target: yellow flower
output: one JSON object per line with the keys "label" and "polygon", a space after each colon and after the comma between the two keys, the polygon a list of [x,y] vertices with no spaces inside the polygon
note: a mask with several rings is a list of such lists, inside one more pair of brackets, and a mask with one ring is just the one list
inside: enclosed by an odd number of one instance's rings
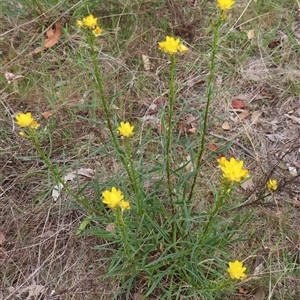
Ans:
{"label": "yellow flower", "polygon": [[233,4],[234,6],[235,1],[233,0],[216,0],[218,1],[218,5],[217,3],[218,7],[222,10],[228,10],[232,9]]}
{"label": "yellow flower", "polygon": [[244,273],[246,271],[246,267],[243,267],[243,262],[237,261],[237,260],[233,262],[229,262],[229,268],[227,270],[232,280],[233,279],[244,279],[248,276]]}
{"label": "yellow flower", "polygon": [[188,47],[184,46],[186,45],[180,44],[179,43],[178,49],[181,53],[185,53],[188,52]]}
{"label": "yellow flower", "polygon": [[122,210],[129,209],[130,209],[130,205],[129,201],[121,201],[119,206]]}
{"label": "yellow flower", "polygon": [[220,157],[222,158],[218,159],[218,162],[220,166],[225,166],[225,162],[228,160],[224,157]]}
{"label": "yellow flower", "polygon": [[124,206],[124,202],[127,202],[123,200],[124,198],[124,196],[121,191],[117,189],[114,187],[112,187],[111,191],[107,190],[106,190],[102,193],[103,199],[102,201],[105,205],[106,203],[108,207],[113,209],[119,207]]}
{"label": "yellow flower", "polygon": [[166,40],[158,43],[160,49],[170,55],[172,55],[178,52],[185,53],[188,51],[188,48],[182,44],[181,44],[179,39],[175,39],[172,37],[166,36]]}
{"label": "yellow flower", "polygon": [[86,17],[82,19],[83,25],[88,28],[93,29],[95,29],[97,26],[97,18],[95,17],[91,14]]}
{"label": "yellow flower", "polygon": [[218,160],[219,164],[220,167],[223,172],[223,176],[227,181],[232,182],[239,182],[248,176],[248,170],[244,169],[243,168],[243,161],[238,161],[234,158],[231,158],[229,162],[227,159],[222,157]]}
{"label": "yellow flower", "polygon": [[16,116],[16,121],[19,126],[24,127],[30,127],[34,129],[35,129],[40,125],[36,122],[38,121],[35,121],[30,112],[25,113],[21,112]]}
{"label": "yellow flower", "polygon": [[82,27],[84,25],[82,20],[78,20],[77,19],[76,24],[78,27]]}
{"label": "yellow flower", "polygon": [[96,37],[101,35],[102,31],[100,27],[98,26],[92,31],[93,33]]}
{"label": "yellow flower", "polygon": [[133,132],[134,126],[131,126],[129,122],[123,123],[125,122],[121,122],[119,127],[118,128],[119,133],[120,135],[128,138],[132,136],[133,136],[134,133]]}
{"label": "yellow flower", "polygon": [[267,183],[267,187],[269,191],[276,191],[278,188],[278,183],[276,179],[269,179]]}

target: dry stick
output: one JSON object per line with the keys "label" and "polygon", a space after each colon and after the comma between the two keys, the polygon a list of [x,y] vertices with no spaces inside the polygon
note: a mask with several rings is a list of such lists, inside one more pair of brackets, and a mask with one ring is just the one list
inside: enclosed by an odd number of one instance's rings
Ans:
{"label": "dry stick", "polygon": [[239,142],[235,141],[232,140],[234,139],[230,139],[216,134],[210,133],[208,134],[210,135],[221,139],[225,139],[224,140],[229,142],[233,142],[233,144],[241,148],[250,156],[254,158],[256,157],[246,148],[241,144]]}

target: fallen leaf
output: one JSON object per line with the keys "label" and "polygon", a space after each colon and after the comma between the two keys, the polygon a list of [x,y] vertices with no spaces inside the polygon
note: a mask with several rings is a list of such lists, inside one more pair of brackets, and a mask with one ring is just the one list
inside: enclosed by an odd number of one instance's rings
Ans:
{"label": "fallen leaf", "polygon": [[190,127],[192,128],[185,128],[185,132],[188,134],[192,134],[196,133],[197,129],[194,127]]}
{"label": "fallen leaf", "polygon": [[55,30],[54,34],[52,29],[49,29],[46,33],[47,37],[44,41],[44,45],[35,49],[35,50],[30,54],[35,55],[47,48],[50,48],[55,45],[58,41],[61,34],[61,29],[60,31],[61,25],[61,24],[62,23],[59,22],[55,23]]}
{"label": "fallen leaf", "polygon": [[216,144],[212,143],[208,143],[206,147],[208,150],[213,151],[214,151],[214,152],[218,150],[218,146]]}
{"label": "fallen leaf", "polygon": [[88,178],[94,178],[95,174],[95,171],[93,169],[87,168],[81,168],[76,171],[74,171],[75,173],[76,174],[84,176]]}
{"label": "fallen leaf", "polygon": [[242,109],[246,107],[245,103],[244,102],[240,100],[234,99],[232,102],[232,107],[235,109]]}
{"label": "fallen leaf", "polygon": [[248,31],[247,34],[248,40],[252,40],[253,39],[255,35],[255,31],[252,29]]}
{"label": "fallen leaf", "polygon": [[246,118],[250,115],[250,111],[249,110],[245,110],[239,114],[238,115],[239,120],[242,120]]}
{"label": "fallen leaf", "polygon": [[253,276],[258,276],[262,274],[263,273],[264,265],[264,258],[261,256],[259,256],[255,259],[253,267],[254,271],[253,272]]}
{"label": "fallen leaf", "polygon": [[253,113],[252,111],[251,119],[251,123],[252,125],[256,124],[259,120],[260,116],[262,115],[262,111],[254,111]]}
{"label": "fallen leaf", "polygon": [[290,174],[294,177],[298,176],[298,173],[296,168],[291,166],[289,166],[288,169]]}
{"label": "fallen leaf", "polygon": [[266,136],[270,141],[275,142],[281,141],[285,139],[286,137],[285,135],[281,134],[273,133],[275,134],[266,134]]}
{"label": "fallen leaf", "polygon": [[252,190],[254,186],[254,184],[252,178],[249,178],[249,179],[245,181],[242,183],[241,182],[241,187],[245,190]]}
{"label": "fallen leaf", "polygon": [[[79,175],[81,175],[90,178],[94,178],[95,173],[93,169],[80,168],[80,169],[73,171],[64,176],[63,180],[65,184],[68,181],[72,181]],[[58,198],[59,198],[61,190],[63,189],[63,185],[64,184],[60,183],[55,186],[54,187],[52,191],[52,196],[55,202]]]}
{"label": "fallen leaf", "polygon": [[106,231],[113,232],[115,231],[115,225],[113,224],[108,224],[106,227]]}
{"label": "fallen leaf", "polygon": [[45,286],[35,284],[31,284],[31,285],[23,287],[19,288],[21,287],[13,288],[15,287],[9,287],[8,290],[11,294],[15,294],[15,299],[40,299],[41,294],[46,290]]}
{"label": "fallen leaf", "polygon": [[230,130],[230,126],[228,121],[225,121],[222,125],[222,129],[225,130]]}
{"label": "fallen leaf", "polygon": [[279,40],[275,40],[271,41],[268,45],[268,48],[272,49],[275,48],[280,45],[281,41]]}
{"label": "fallen leaf", "polygon": [[52,117],[52,111],[46,111],[42,113],[42,116],[46,119],[48,119],[51,115]]}
{"label": "fallen leaf", "polygon": [[299,124],[300,124],[300,118],[298,117],[297,117],[291,115],[285,114],[283,115],[289,118],[295,122]]}
{"label": "fallen leaf", "polygon": [[142,53],[142,57],[144,69],[146,71],[150,71],[151,67],[150,61],[148,56],[143,54]]}
{"label": "fallen leaf", "polygon": [[5,73],[5,77],[6,79],[8,84],[11,84],[14,80],[25,77],[21,75],[15,75],[12,73],[7,72]]}
{"label": "fallen leaf", "polygon": [[54,34],[55,33],[53,29],[51,28],[49,28],[46,32],[47,39],[48,37],[50,39]]}

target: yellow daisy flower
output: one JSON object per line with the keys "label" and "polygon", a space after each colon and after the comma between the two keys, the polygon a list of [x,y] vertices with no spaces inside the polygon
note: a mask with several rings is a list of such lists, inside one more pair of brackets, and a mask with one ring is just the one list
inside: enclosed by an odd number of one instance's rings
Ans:
{"label": "yellow daisy flower", "polygon": [[276,191],[278,188],[278,183],[276,179],[269,179],[267,183],[267,187],[269,191]]}
{"label": "yellow daisy flower", "polygon": [[234,158],[231,158],[229,162],[227,159],[222,157],[218,160],[219,164],[220,167],[223,172],[223,177],[229,182],[239,182],[246,178],[248,175],[248,170],[244,169],[243,168],[243,161],[238,161]]}
{"label": "yellow daisy flower", "polygon": [[121,201],[119,207],[123,210],[130,209],[130,205],[129,201]]}
{"label": "yellow daisy flower", "polygon": [[77,19],[76,24],[78,27],[82,27],[84,25],[82,20],[78,20]]}
{"label": "yellow daisy flower", "polygon": [[134,132],[133,133],[134,127],[135,126],[130,126],[132,125],[128,122],[121,122],[119,128],[118,126],[118,131],[120,135],[125,137],[128,138],[132,136],[133,136]]}
{"label": "yellow daisy flower", "polygon": [[246,278],[247,276],[244,272],[246,271],[246,267],[243,267],[243,262],[237,260],[233,262],[229,262],[229,267],[227,270],[232,280],[233,279],[241,279],[241,280]]}
{"label": "yellow daisy flower", "polygon": [[170,55],[172,55],[178,52],[185,53],[188,51],[188,48],[182,44],[181,44],[179,39],[176,39],[173,37],[166,36],[166,40],[158,43],[159,47],[159,49],[169,54]]}
{"label": "yellow daisy flower", "polygon": [[35,121],[30,112],[25,113],[21,112],[16,116],[16,123],[21,127],[29,127],[35,129],[40,125]]}
{"label": "yellow daisy flower", "polygon": [[106,190],[102,193],[103,199],[102,201],[105,205],[106,203],[108,207],[113,209],[119,207],[122,202],[126,202],[122,199],[124,199],[124,196],[121,191],[117,189],[114,187],[113,186],[111,190],[112,191]]}
{"label": "yellow daisy flower", "polygon": [[97,26],[97,18],[95,17],[92,14],[88,15],[89,16],[83,18],[82,21],[84,26],[91,29],[95,29]]}
{"label": "yellow daisy flower", "polygon": [[93,33],[96,37],[101,35],[102,31],[102,29],[98,26],[92,31]]}
{"label": "yellow daisy flower", "polygon": [[234,6],[235,1],[233,0],[217,0],[218,4],[217,2],[218,7],[222,10],[228,10],[232,9],[233,4]]}

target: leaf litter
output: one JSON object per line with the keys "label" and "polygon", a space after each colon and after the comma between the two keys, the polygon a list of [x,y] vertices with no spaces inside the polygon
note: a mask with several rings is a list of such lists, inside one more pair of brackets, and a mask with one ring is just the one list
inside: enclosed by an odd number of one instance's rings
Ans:
{"label": "leaf litter", "polygon": [[51,29],[53,28],[49,28],[46,32],[46,34],[47,38],[44,41],[43,45],[39,47],[37,47],[34,51],[29,54],[31,55],[35,55],[39,53],[48,48],[50,48],[54,46],[58,41],[60,36],[61,36],[61,24],[59,21],[54,24],[55,30]]}
{"label": "leaf litter", "polygon": [[[65,184],[69,181],[72,181],[80,175],[81,175],[88,178],[94,178],[95,174],[95,172],[93,169],[85,168],[80,168],[80,169],[73,171],[69,173],[63,177],[63,180]],[[63,188],[63,184],[61,183],[60,183],[55,186],[54,187],[52,191],[52,196],[55,202],[56,201],[57,201],[60,195]]]}

